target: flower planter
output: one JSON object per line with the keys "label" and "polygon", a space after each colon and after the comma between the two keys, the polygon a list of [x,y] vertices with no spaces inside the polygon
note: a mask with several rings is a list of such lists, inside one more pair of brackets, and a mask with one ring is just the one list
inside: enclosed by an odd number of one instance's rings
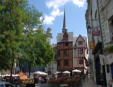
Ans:
{"label": "flower planter", "polygon": [[113,46],[108,46],[108,47],[104,49],[104,53],[106,54],[113,53]]}

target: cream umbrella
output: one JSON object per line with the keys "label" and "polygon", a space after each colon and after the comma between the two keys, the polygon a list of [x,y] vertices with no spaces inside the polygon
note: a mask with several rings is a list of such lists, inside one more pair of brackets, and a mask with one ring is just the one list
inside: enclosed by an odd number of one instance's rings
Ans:
{"label": "cream umbrella", "polygon": [[37,71],[33,73],[35,74],[44,75],[49,75],[46,73],[41,71]]}
{"label": "cream umbrella", "polygon": [[65,71],[62,73],[69,74],[71,73],[69,71]]}
{"label": "cream umbrella", "polygon": [[77,69],[71,71],[74,72],[79,72],[80,74],[81,71]]}

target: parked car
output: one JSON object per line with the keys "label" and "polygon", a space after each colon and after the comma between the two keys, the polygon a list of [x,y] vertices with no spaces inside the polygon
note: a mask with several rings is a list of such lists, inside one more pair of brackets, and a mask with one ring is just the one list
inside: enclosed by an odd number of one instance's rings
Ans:
{"label": "parked car", "polygon": [[0,81],[0,87],[14,87],[11,83],[2,81]]}

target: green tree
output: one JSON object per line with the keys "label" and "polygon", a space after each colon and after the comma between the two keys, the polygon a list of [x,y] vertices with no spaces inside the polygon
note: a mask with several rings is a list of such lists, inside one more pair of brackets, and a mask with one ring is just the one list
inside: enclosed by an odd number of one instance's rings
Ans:
{"label": "green tree", "polygon": [[24,21],[25,25],[24,33],[29,33],[27,32],[33,33],[34,32],[34,28],[37,29],[38,29],[41,24],[42,26],[42,20],[41,22],[40,18],[42,14],[41,13],[37,11],[37,9],[32,6],[33,7],[29,6],[27,7],[25,13],[26,11],[26,16]]}
{"label": "green tree", "polygon": [[44,68],[47,64],[51,63],[51,62],[54,58],[54,53],[53,49],[49,43],[47,42],[48,34],[44,34],[42,30],[43,29],[39,29],[38,28],[37,33],[36,32],[34,36],[35,38],[35,46],[34,44],[35,48],[34,46],[35,49],[34,49],[36,53],[36,58],[37,56],[35,63],[36,61],[36,65],[44,66]]}
{"label": "green tree", "polygon": [[24,55],[23,55],[25,60],[28,64],[29,72],[29,76],[30,74],[31,68],[39,66],[43,66],[44,68],[47,64],[51,63],[51,62],[54,58],[54,52],[51,46],[47,41],[48,35],[43,33],[43,31],[40,27],[37,31],[34,32],[36,33],[31,33],[31,32],[27,34],[26,40],[27,39],[25,42],[27,43],[23,45],[24,50],[23,51]]}
{"label": "green tree", "polygon": [[32,67],[34,64],[35,66],[34,61],[30,61],[34,58],[33,56],[35,55],[33,51],[34,47],[33,49],[34,41],[35,41],[34,38],[34,33],[37,32],[33,29],[37,29],[41,26],[39,25],[42,25],[42,21],[40,20],[41,14],[41,13],[37,11],[34,7],[28,6],[25,11],[26,15],[24,22],[25,26],[23,32],[24,33],[23,38],[21,42],[21,44],[20,49],[21,47],[20,55],[22,56],[19,56],[19,61],[18,61],[21,68],[23,64],[25,62],[26,62],[30,65],[29,69],[31,66],[30,64],[32,63]]}
{"label": "green tree", "polygon": [[0,69],[10,69],[12,70],[14,62],[14,59],[16,59],[16,55],[18,55],[20,42],[19,42],[21,38],[23,29],[24,29],[24,25],[23,20],[24,19],[26,14],[25,15],[25,11],[24,6],[25,8],[27,7],[27,3],[26,0],[0,0],[0,61],[4,61],[4,62],[1,63],[1,62],[0,63],[1,65],[0,64]]}
{"label": "green tree", "polygon": [[[39,26],[43,23],[40,20],[41,15],[35,8],[28,6],[27,0],[0,0],[0,70],[5,69],[11,69],[11,73],[12,73],[12,69],[14,65],[14,61],[18,59],[20,63],[21,64],[25,62],[25,61],[28,63],[29,67],[29,72],[32,67],[41,66],[45,66],[52,61],[54,57],[54,53],[52,48],[47,41],[48,35],[43,33],[42,28]],[[38,29],[34,32],[34,28]]]}

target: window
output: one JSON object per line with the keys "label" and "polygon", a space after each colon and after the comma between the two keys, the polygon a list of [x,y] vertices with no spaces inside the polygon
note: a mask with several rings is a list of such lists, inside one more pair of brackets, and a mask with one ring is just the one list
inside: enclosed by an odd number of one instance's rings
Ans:
{"label": "window", "polygon": [[66,33],[64,36],[65,39],[68,39],[68,35]]}
{"label": "window", "polygon": [[107,69],[107,73],[111,72],[110,71],[109,66],[109,64],[106,65]]}
{"label": "window", "polygon": [[78,41],[79,46],[80,45],[83,45],[83,41]]}
{"label": "window", "polygon": [[83,49],[81,48],[78,49],[78,54],[83,54]]}
{"label": "window", "polygon": [[64,33],[63,38],[63,40],[68,40],[68,34],[66,33]]}
{"label": "window", "polygon": [[109,20],[109,29],[111,41],[113,42],[113,18],[112,16]]}
{"label": "window", "polygon": [[65,44],[64,42],[64,46],[68,46],[68,45],[67,41]]}
{"label": "window", "polygon": [[58,56],[60,56],[60,50],[58,50],[57,53]]}
{"label": "window", "polygon": [[68,66],[69,62],[68,64],[68,60],[64,60],[64,66]]}
{"label": "window", "polygon": [[83,64],[83,60],[79,60],[79,64]]}
{"label": "window", "polygon": [[58,66],[60,66],[60,61],[57,61]]}
{"label": "window", "polygon": [[69,51],[68,50],[64,50],[64,56],[69,56]]}

